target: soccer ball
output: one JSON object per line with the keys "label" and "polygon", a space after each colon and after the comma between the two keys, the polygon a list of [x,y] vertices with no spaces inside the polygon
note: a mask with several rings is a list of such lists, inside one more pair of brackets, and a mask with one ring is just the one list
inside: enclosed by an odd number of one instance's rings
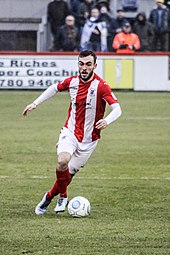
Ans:
{"label": "soccer ball", "polygon": [[77,196],[70,200],[70,201],[68,205],[68,210],[69,214],[73,217],[81,217],[88,216],[90,213],[91,209],[90,202],[85,198],[81,196]]}

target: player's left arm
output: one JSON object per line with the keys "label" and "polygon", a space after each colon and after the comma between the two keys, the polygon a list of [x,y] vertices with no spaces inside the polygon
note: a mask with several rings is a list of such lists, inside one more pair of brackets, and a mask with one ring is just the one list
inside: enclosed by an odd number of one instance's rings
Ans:
{"label": "player's left arm", "polygon": [[104,100],[108,103],[111,110],[111,112],[104,118],[99,120],[96,124],[96,128],[101,130],[106,128],[109,124],[117,120],[121,115],[122,111],[117,99],[111,90],[111,89],[107,83],[105,83],[103,97]]}
{"label": "player's left arm", "polygon": [[109,124],[115,121],[120,117],[122,112],[121,113],[121,108],[119,104],[120,103],[115,103],[111,105],[110,106],[111,111],[104,119],[100,119],[96,124],[96,128],[101,130],[106,128]]}

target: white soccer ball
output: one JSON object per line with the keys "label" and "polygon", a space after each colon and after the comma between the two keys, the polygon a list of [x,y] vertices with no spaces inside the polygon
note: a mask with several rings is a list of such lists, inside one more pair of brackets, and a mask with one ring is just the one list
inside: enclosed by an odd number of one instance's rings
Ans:
{"label": "white soccer ball", "polygon": [[91,209],[90,202],[84,197],[80,196],[77,196],[70,200],[70,201],[68,205],[68,210],[69,214],[73,217],[81,217],[88,216],[90,213]]}

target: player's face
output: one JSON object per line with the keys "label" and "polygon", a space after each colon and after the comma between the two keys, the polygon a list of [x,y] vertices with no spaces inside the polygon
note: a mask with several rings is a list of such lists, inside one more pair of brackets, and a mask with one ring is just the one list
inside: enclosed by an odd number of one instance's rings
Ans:
{"label": "player's face", "polygon": [[84,82],[87,82],[91,80],[93,76],[94,72],[94,68],[95,69],[97,65],[98,64],[94,63],[94,59],[93,56],[86,56],[88,57],[79,58],[78,65],[79,69],[79,73],[81,78]]}

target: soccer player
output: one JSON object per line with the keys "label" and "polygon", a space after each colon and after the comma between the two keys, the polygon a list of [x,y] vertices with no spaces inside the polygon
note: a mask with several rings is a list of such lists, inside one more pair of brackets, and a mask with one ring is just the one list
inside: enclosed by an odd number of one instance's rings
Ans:
{"label": "soccer player", "polygon": [[[44,214],[47,210],[49,205],[55,196],[60,195],[54,210],[56,213],[65,211],[65,209],[68,203],[67,192],[67,187],[73,177],[86,163],[97,145],[100,135],[100,131],[116,120],[121,114],[121,109],[117,99],[112,92],[108,84],[95,73],[94,71],[97,66],[96,60],[97,58],[94,52],[86,50],[81,52],[78,57],[79,76],[72,76],[63,80],[62,82],[52,85],[48,88],[32,103],[26,106],[23,112],[23,116],[27,116],[27,113],[37,108],[37,106],[61,91],[69,91],[71,103],[68,112],[68,117],[63,128],[62,128],[57,145],[57,152],[58,158],[56,170],[56,180],[53,187],[45,194],[40,202],[35,208],[35,212],[37,215]],[[110,106],[111,112],[104,118],[106,103]]]}

